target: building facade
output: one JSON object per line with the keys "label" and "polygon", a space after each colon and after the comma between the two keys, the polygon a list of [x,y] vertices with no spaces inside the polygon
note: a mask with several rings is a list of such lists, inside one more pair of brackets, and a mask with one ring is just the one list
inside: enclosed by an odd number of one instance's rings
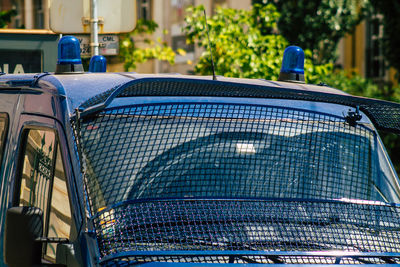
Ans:
{"label": "building facade", "polygon": [[[167,42],[174,50],[181,48],[188,52],[183,56],[177,55],[176,60],[176,64],[172,66],[169,63],[152,60],[148,62],[138,65],[137,72],[144,73],[177,72],[187,74],[193,73],[193,65],[186,63],[193,62],[200,56],[202,50],[192,45],[187,45],[185,37],[180,29],[184,26],[185,9],[192,5],[204,5],[208,14],[211,14],[215,7],[219,5],[225,7],[240,9],[249,9],[251,6],[251,0],[244,0],[240,1],[234,0],[136,0],[136,15],[137,19],[153,19],[159,26],[151,38],[155,40],[160,39]],[[13,18],[8,28],[29,30],[34,29],[50,29],[49,18],[49,0],[0,0],[0,10],[6,10],[15,9],[18,13]],[[108,68],[109,71],[124,71],[123,63],[118,56],[107,57],[109,63]],[[142,39],[139,35],[135,40],[139,45],[145,46],[145,43],[141,43]]]}
{"label": "building facade", "polygon": [[[240,9],[250,9],[252,0],[136,0],[136,19],[153,19],[159,26],[151,38],[155,40],[159,39],[166,42],[176,51],[179,47],[187,52],[184,56],[180,55],[176,56],[175,64],[171,66],[169,63],[153,60],[138,65],[136,71],[140,73],[173,73],[192,74],[195,63],[202,53],[202,49],[195,46],[186,44],[186,39],[181,29],[185,24],[184,20],[186,8],[192,5],[204,5],[207,13],[212,14],[214,9],[218,6]],[[376,14],[368,18],[355,28],[354,32],[342,39],[338,48],[338,64],[346,70],[352,70],[365,77],[370,78],[379,83],[395,82],[395,71],[387,67],[383,54],[383,47],[379,44],[383,31],[380,15]],[[17,13],[10,23],[9,28],[40,29],[50,29],[49,20],[49,0],[0,0],[0,10],[16,9]],[[118,56],[107,57],[109,64],[108,71],[124,71],[123,63]],[[140,46],[147,45],[139,35],[134,41]]]}
{"label": "building facade", "polygon": [[379,14],[373,14],[365,19],[363,22],[356,26],[353,32],[345,36],[340,42],[338,48],[338,52],[339,58],[337,63],[346,70],[350,71],[354,71],[364,77],[370,79],[379,84],[389,84],[398,85],[397,79],[395,78],[396,72],[393,68],[389,68],[384,56],[384,48],[381,43],[381,40],[383,36],[383,29],[382,16]]}

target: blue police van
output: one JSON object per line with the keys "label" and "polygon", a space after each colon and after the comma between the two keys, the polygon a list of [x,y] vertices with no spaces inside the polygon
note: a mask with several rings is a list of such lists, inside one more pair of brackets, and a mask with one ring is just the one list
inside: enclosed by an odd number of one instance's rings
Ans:
{"label": "blue police van", "polygon": [[0,134],[1,178],[0,182],[1,264],[11,266],[82,266],[183,265],[318,264],[400,264],[400,184],[377,130],[400,133],[400,104],[353,96],[327,86],[304,84],[304,53],[298,47],[290,47],[285,51],[280,81],[201,77],[178,75],[143,75],[132,73],[101,73],[105,62],[92,60],[91,71],[84,73],[79,54],[79,46],[75,38],[66,36],[60,40],[58,65],[55,73],[48,73],[0,76]]}

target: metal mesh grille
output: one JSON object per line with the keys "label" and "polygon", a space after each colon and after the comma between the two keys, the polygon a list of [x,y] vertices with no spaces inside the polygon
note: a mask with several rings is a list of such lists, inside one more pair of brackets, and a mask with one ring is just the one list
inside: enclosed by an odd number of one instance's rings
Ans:
{"label": "metal mesh grille", "polygon": [[333,199],[344,198],[374,200],[380,200],[373,188],[374,182],[378,177],[372,151],[375,145],[374,132],[360,125],[350,126],[341,118],[307,111],[274,107],[220,104],[162,104],[160,105],[142,105],[108,110],[82,123],[82,146],[87,164],[87,185],[90,202],[94,212],[106,206],[129,199],[164,197],[268,197]]}
{"label": "metal mesh grille", "polygon": [[[315,101],[340,104],[354,107],[359,106],[362,111],[368,115],[378,129],[398,133],[400,133],[400,104],[385,101],[345,95],[340,95],[303,90],[297,90],[254,85],[235,83],[214,81],[168,78],[148,78],[132,81],[122,86],[119,97],[143,96],[189,96],[244,97],[267,98],[289,99]],[[80,108],[86,108],[92,105],[104,102],[111,93],[110,91],[102,96],[100,95],[93,98],[82,104]]]}
{"label": "metal mesh grille", "polygon": [[[108,109],[93,117],[85,118],[80,124],[80,142],[86,166],[86,186],[102,258],[127,251],[296,251],[325,250],[399,252],[399,217],[397,208],[385,206],[316,201],[312,199],[349,199],[382,200],[375,189],[381,176],[377,167],[375,133],[364,125],[349,126],[343,118],[303,110],[269,106],[228,104],[169,103],[138,105]],[[136,256],[133,260],[150,261],[155,258],[165,261],[197,261],[218,262],[231,261],[231,256]],[[243,257],[234,257],[234,262],[277,262],[275,258],[261,256]],[[295,257],[283,256],[278,261],[286,262],[321,262],[317,257]],[[337,259],[323,257],[324,262]],[[160,198],[173,198],[178,200],[160,200]],[[299,200],[285,202],[282,198]],[[384,261],[378,258],[373,261]]]}
{"label": "metal mesh grille", "polygon": [[[243,258],[259,262],[304,263],[334,263],[337,259],[330,257],[299,257],[278,256],[274,257],[251,255],[251,251],[335,251],[358,252],[400,252],[400,208],[385,205],[327,201],[275,200],[219,200],[150,200],[125,203],[105,211],[94,219],[102,256],[129,251],[148,251],[150,256],[132,255],[130,260],[143,261],[180,261],[229,262],[230,256],[185,256],[151,256],[153,251],[231,251],[248,251],[251,256],[235,257],[235,262],[246,262]],[[385,263],[385,259],[376,258],[364,258],[365,262]],[[346,259],[358,263],[363,263],[363,259]],[[400,263],[398,259],[394,261]]]}

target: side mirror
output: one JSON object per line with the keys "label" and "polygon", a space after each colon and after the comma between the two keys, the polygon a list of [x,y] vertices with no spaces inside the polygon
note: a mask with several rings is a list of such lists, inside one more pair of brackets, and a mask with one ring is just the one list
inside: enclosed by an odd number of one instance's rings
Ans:
{"label": "side mirror", "polygon": [[15,266],[30,266],[41,263],[42,249],[42,243],[35,240],[43,236],[43,213],[41,209],[36,207],[13,207],[8,209],[6,214],[5,229],[5,248],[4,246],[5,261],[10,267]]}

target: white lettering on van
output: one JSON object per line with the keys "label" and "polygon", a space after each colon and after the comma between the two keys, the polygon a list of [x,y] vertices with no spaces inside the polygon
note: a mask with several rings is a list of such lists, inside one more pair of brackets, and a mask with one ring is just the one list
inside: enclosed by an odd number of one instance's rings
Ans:
{"label": "white lettering on van", "polygon": [[14,70],[13,74],[24,74],[24,70],[22,64],[16,64],[16,66]]}
{"label": "white lettering on van", "polygon": [[3,64],[3,69],[0,68],[0,72],[2,72],[8,74],[9,72],[9,64]]}
{"label": "white lettering on van", "polygon": [[[16,64],[13,74],[25,74],[24,69],[22,64]],[[2,72],[8,74],[9,74],[9,64],[3,64],[3,68],[0,67],[0,72]]]}

